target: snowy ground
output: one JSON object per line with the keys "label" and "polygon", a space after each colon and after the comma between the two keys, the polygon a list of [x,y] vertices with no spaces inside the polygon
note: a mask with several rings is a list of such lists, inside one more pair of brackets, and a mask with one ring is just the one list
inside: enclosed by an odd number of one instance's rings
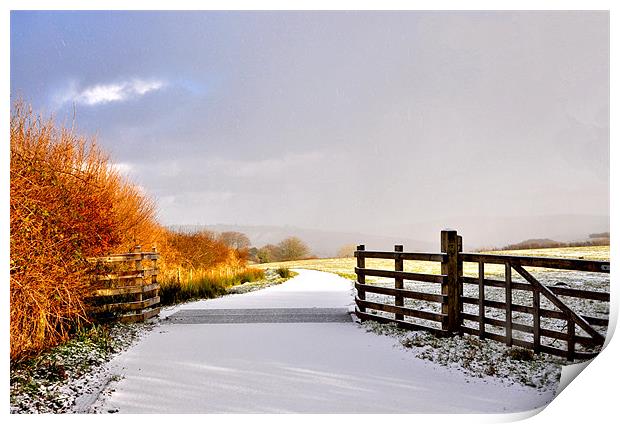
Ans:
{"label": "snowy ground", "polygon": [[90,410],[98,412],[145,413],[291,412],[296,413],[353,413],[512,412],[534,410],[553,400],[554,387],[543,390],[485,375],[477,376],[458,367],[449,368],[415,356],[410,347],[392,335],[379,335],[354,322],[246,322],[227,324],[183,324],[176,322],[173,314],[180,311],[187,315],[200,315],[200,310],[229,309],[251,309],[308,308],[353,309],[353,289],[350,281],[328,273],[298,269],[299,275],[286,283],[259,291],[181,305],[163,312],[163,322],[129,350],[115,358],[110,364],[111,382]]}

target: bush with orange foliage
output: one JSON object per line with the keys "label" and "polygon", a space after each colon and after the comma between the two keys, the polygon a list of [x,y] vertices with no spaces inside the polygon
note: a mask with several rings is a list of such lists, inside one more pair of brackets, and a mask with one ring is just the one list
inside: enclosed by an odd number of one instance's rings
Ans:
{"label": "bush with orange foliage", "polygon": [[59,128],[50,120],[44,121],[21,102],[17,102],[12,109],[10,129],[11,155],[10,190],[10,348],[12,361],[22,359],[64,340],[76,326],[87,320],[83,301],[90,291],[87,257],[102,255],[115,251],[127,251],[136,243],[150,245],[162,236],[162,230],[154,219],[154,204],[134,186],[123,179],[111,166],[108,156],[92,141],[76,135],[70,130]]}
{"label": "bush with orange foliage", "polygon": [[167,234],[167,243],[176,257],[170,257],[169,260],[185,268],[197,269],[202,268],[206,269],[215,268],[221,265],[229,263],[233,258],[233,249],[231,249],[222,241],[217,238],[215,234],[209,231],[204,230],[189,233],[169,231]]}
{"label": "bush with orange foliage", "polygon": [[160,242],[162,258],[159,275],[159,280],[162,286],[172,282],[188,282],[192,280],[199,280],[207,275],[211,278],[218,276],[232,277],[235,273],[246,272],[247,256],[247,248],[237,249],[232,248],[216,233],[205,230],[189,232],[166,230]]}
{"label": "bush with orange foliage", "polygon": [[246,268],[248,249],[242,245],[237,244],[237,248],[232,247],[229,239],[224,235],[205,230],[200,231],[178,231],[168,230],[162,239],[163,245],[162,257],[165,261],[159,272],[160,289],[159,294],[162,304],[167,305],[194,299],[215,297],[225,294],[230,287],[247,282],[255,281],[265,277],[264,272],[258,269]]}
{"label": "bush with orange foliage", "polygon": [[[91,293],[93,268],[86,258],[131,251],[137,243],[147,250],[156,245],[162,257],[158,262],[163,292],[167,283],[178,292],[174,298],[180,300],[210,293],[200,286],[208,274],[209,284],[219,288],[212,293],[219,294],[226,286],[261,277],[262,271],[245,270],[247,249],[232,249],[225,240],[211,232],[183,233],[166,230],[156,222],[154,203],[134,185],[127,181],[115,170],[106,154],[93,142],[75,134],[70,130],[57,127],[52,120],[43,121],[20,101],[13,106],[11,118],[10,223],[10,352],[12,362],[25,359],[68,338],[72,331],[89,320],[85,310],[85,300]],[[181,273],[185,276],[184,284],[196,286],[199,290],[189,291],[179,282]]]}

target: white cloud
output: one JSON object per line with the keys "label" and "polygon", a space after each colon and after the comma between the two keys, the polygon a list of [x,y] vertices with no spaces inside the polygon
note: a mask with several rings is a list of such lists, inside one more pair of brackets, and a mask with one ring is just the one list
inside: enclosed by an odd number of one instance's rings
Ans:
{"label": "white cloud", "polygon": [[157,90],[163,87],[163,82],[158,80],[145,81],[141,80],[134,80],[132,89],[133,88],[134,92],[140,95],[146,94],[147,92]]}
{"label": "white cloud", "polygon": [[142,96],[149,92],[159,90],[165,86],[164,81],[151,79],[152,80],[133,79],[133,80],[107,84],[99,84],[86,87],[80,90],[73,88],[63,97],[65,102],[70,101],[91,106],[113,102],[123,101]]}

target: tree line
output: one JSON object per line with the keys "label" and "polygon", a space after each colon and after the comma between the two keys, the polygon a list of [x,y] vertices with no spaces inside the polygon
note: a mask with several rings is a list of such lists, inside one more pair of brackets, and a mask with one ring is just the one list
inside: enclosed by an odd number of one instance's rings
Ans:
{"label": "tree line", "polygon": [[243,253],[247,260],[256,263],[262,263],[288,261],[304,259],[309,259],[311,256],[311,250],[304,241],[297,237],[289,237],[282,240],[276,244],[267,244],[261,247],[251,246],[251,241],[246,235],[240,232],[228,231],[230,232],[223,232],[219,234],[219,239],[228,246]]}

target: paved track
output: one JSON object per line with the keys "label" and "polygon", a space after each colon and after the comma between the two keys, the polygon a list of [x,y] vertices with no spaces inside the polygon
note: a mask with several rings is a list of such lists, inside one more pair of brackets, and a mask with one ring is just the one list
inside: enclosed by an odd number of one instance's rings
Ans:
{"label": "paved track", "polygon": [[298,276],[281,285],[254,292],[189,303],[163,313],[162,323],[128,351],[117,357],[111,364],[112,372],[122,377],[109,387],[94,405],[96,410],[126,413],[368,413],[505,412],[531,410],[550,402],[551,393],[542,394],[530,388],[505,385],[493,379],[481,380],[467,377],[459,371],[447,369],[419,359],[396,344],[395,339],[370,333],[352,321],[348,313],[353,303],[351,282],[335,275],[316,271],[300,270]]}

